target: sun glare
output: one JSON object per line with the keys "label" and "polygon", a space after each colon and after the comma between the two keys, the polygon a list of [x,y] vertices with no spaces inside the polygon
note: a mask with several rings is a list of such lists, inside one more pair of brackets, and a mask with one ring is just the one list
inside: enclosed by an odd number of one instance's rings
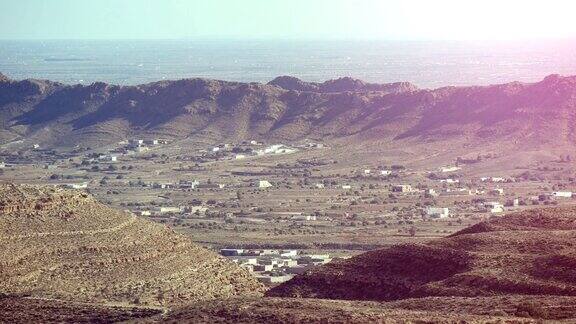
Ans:
{"label": "sun glare", "polygon": [[[554,0],[545,2],[512,0],[508,1],[489,0],[483,1],[465,1],[451,0],[429,1],[410,0],[402,2],[401,6],[402,18],[407,22],[401,25],[407,26],[405,33],[407,37],[453,39],[521,39],[548,38],[562,38],[574,36],[576,31],[572,16],[576,9],[576,1]],[[381,9],[385,10],[384,4]]]}

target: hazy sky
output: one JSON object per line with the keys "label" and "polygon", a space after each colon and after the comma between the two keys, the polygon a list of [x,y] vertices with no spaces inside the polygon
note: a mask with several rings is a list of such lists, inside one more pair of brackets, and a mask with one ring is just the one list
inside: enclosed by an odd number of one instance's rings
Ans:
{"label": "hazy sky", "polygon": [[576,1],[571,0],[347,0],[0,0],[0,39],[141,39],[206,38],[317,38],[437,39],[516,39],[576,37],[576,25],[573,17],[576,12]]}

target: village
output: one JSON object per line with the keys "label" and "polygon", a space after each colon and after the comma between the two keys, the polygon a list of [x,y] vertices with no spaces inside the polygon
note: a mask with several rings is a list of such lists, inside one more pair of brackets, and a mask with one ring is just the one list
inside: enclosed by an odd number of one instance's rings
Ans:
{"label": "village", "polygon": [[230,259],[255,275],[258,280],[263,283],[269,285],[277,284],[288,281],[296,275],[301,274],[312,267],[330,262],[333,259],[327,254],[300,254],[298,250],[258,249],[233,249],[229,248],[220,250],[220,254]]}
{"label": "village", "polygon": [[329,145],[311,140],[294,143],[265,143],[254,141],[190,147],[160,139],[128,139],[106,148],[95,150],[84,148],[60,152],[45,150],[36,145],[28,151],[0,153],[0,178],[23,183],[52,185],[89,192],[102,202],[165,225],[216,251],[242,265],[266,284],[278,284],[315,265],[325,263],[336,258],[346,258],[364,251],[406,242],[424,242],[445,236],[478,222],[510,212],[544,205],[573,204],[576,187],[575,173],[565,159],[505,172],[476,171],[478,163],[458,160],[433,167],[406,165],[391,159],[383,163],[376,160],[363,162],[343,160]]}

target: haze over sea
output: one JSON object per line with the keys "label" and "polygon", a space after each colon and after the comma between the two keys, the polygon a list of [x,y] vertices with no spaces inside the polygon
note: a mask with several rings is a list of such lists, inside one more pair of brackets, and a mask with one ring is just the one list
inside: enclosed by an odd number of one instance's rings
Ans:
{"label": "haze over sea", "polygon": [[88,84],[97,81],[119,84],[138,84],[161,80],[200,77],[234,81],[267,82],[279,75],[292,75],[307,81],[321,81],[346,76],[379,83],[409,81],[421,87],[432,88],[450,85],[483,85],[516,81],[528,82],[537,81],[550,74],[576,75],[576,41],[560,40],[555,41],[509,42],[466,42],[334,41],[242,41],[238,40],[200,41],[196,40],[120,41],[54,41],[0,41],[0,71],[14,79],[39,78],[63,82]]}

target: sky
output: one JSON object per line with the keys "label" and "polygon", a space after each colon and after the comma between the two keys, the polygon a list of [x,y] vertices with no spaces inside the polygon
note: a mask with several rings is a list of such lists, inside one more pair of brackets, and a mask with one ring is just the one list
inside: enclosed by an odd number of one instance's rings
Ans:
{"label": "sky", "polygon": [[564,38],[576,38],[576,26],[573,22],[573,16],[576,11],[576,1],[571,0],[352,0],[0,0],[0,39],[209,39],[213,38],[254,39],[376,39],[399,40],[490,40]]}

